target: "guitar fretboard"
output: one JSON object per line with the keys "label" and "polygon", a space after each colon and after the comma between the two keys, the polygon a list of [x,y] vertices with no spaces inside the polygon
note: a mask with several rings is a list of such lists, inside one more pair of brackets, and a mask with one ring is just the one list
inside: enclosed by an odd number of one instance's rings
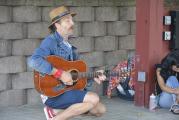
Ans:
{"label": "guitar fretboard", "polygon": [[71,73],[73,77],[74,76],[80,78],[93,78],[103,74],[107,76],[107,77],[110,76],[115,77],[113,76],[117,77],[121,77],[128,76],[129,75],[129,71],[122,71],[116,72],[112,72],[108,70],[108,71],[103,72],[105,73],[97,72],[79,72],[79,73],[77,72],[73,72]]}

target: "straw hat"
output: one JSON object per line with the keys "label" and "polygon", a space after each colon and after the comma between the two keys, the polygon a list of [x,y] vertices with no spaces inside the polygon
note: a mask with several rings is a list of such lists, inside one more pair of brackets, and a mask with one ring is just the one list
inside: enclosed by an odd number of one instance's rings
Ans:
{"label": "straw hat", "polygon": [[73,13],[69,11],[67,7],[63,6],[59,6],[61,7],[58,7],[52,10],[51,11],[49,14],[51,21],[51,25],[50,23],[49,27],[50,29],[52,25],[65,16],[71,14],[72,17],[76,15],[76,13]]}

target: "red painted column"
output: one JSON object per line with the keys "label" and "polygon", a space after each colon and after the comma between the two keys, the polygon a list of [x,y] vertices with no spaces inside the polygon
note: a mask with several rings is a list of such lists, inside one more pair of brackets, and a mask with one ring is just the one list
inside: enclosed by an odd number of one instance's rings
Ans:
{"label": "red painted column", "polygon": [[[150,93],[154,92],[155,81],[154,79],[155,71],[154,66],[155,64],[160,62],[160,61],[168,50],[168,43],[169,42],[163,41],[162,37],[163,27],[163,12],[164,14],[163,0],[136,0],[136,74],[135,78],[136,82],[135,91],[136,89],[135,100],[135,105],[148,107]],[[146,74],[146,81],[144,82],[140,82],[137,80],[139,71],[145,72]]]}

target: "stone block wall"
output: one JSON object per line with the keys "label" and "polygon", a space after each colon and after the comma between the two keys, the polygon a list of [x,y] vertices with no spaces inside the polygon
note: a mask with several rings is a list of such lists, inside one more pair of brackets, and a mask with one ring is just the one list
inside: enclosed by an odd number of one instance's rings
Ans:
{"label": "stone block wall", "polygon": [[[135,4],[135,0],[1,0],[0,3],[0,106],[15,106],[27,104],[36,104],[41,102],[39,95],[34,88],[33,79],[33,71],[27,65],[26,61],[27,57],[31,55],[35,48],[39,46],[41,40],[49,33],[48,28],[50,21],[48,14],[50,10],[57,6],[64,5],[68,6],[70,10],[76,12],[77,14],[74,18],[75,23],[74,34],[77,37],[69,42],[79,48],[78,50],[80,54],[81,59],[85,61],[89,67],[89,70],[95,70],[102,67],[112,67],[116,65],[119,61],[126,59],[128,55],[135,52],[135,24],[136,18],[135,11],[136,9]],[[102,96],[102,89],[98,89],[103,86],[98,86],[96,91]]]}

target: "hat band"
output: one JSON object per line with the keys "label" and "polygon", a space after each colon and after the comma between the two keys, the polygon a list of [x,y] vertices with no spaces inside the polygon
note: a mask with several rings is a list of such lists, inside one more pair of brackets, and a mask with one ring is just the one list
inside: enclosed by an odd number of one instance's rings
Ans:
{"label": "hat band", "polygon": [[66,15],[70,14],[70,12],[68,11],[65,12],[59,15],[52,19],[52,23],[53,22],[57,20]]}

